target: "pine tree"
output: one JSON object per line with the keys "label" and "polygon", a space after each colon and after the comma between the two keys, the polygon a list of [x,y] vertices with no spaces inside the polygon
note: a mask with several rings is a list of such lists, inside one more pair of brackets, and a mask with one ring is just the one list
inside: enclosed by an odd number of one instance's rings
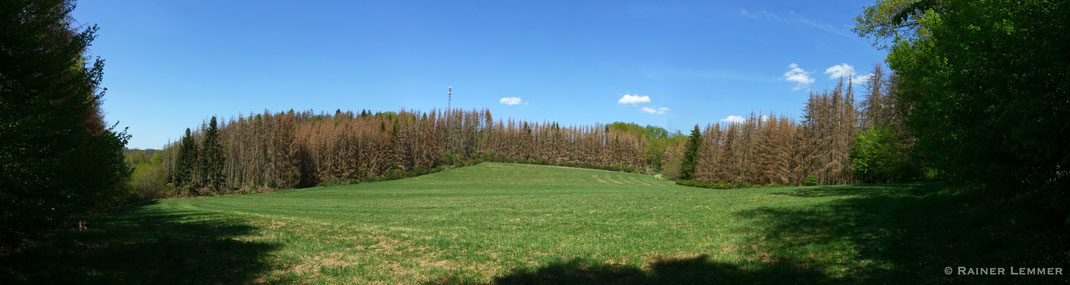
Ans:
{"label": "pine tree", "polygon": [[[99,87],[103,74],[104,61],[87,55],[87,48],[95,37],[97,27],[72,20],[73,0],[0,0],[0,243],[17,240],[41,228],[55,226],[93,210],[106,207],[115,201],[130,170],[125,164],[122,150],[130,136],[108,127],[99,111],[104,89]],[[87,27],[80,31],[75,27]]]}
{"label": "pine tree", "polygon": [[198,147],[194,137],[189,128],[187,128],[184,135],[180,141],[177,157],[176,173],[174,175],[174,184],[181,186],[192,184],[193,177],[197,162],[198,156]]}
{"label": "pine tree", "polygon": [[219,135],[219,131],[216,117],[212,116],[208,126],[205,130],[201,148],[198,154],[199,168],[200,176],[202,180],[200,186],[210,186],[219,190],[223,185],[223,169],[225,157]]}
{"label": "pine tree", "polygon": [[688,140],[685,145],[685,151],[681,163],[681,179],[690,180],[694,178],[698,150],[702,142],[702,136],[698,125],[695,125]]}

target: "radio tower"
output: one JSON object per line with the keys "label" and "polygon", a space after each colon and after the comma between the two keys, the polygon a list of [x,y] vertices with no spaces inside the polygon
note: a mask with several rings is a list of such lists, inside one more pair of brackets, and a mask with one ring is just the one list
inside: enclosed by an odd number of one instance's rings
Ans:
{"label": "radio tower", "polygon": [[450,112],[451,107],[452,91],[452,86],[449,86],[448,89],[448,98],[447,113]]}

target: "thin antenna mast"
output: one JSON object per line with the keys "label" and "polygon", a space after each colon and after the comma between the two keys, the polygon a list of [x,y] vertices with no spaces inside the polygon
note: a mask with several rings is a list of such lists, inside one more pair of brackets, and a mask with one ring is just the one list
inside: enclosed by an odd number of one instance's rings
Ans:
{"label": "thin antenna mast", "polygon": [[448,98],[447,113],[450,112],[451,107],[452,93],[452,86],[449,86],[448,89]]}

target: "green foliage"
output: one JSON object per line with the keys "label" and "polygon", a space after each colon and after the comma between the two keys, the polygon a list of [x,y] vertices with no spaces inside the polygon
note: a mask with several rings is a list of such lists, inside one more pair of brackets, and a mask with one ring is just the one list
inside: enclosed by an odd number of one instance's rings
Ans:
{"label": "green foliage", "polygon": [[220,140],[216,117],[213,116],[204,132],[204,137],[202,141],[202,146],[198,153],[198,160],[199,164],[197,176],[201,177],[200,186],[206,186],[218,189],[222,187],[224,182],[223,170],[225,158],[222,143]]}
{"label": "green foliage", "polygon": [[184,135],[179,142],[178,147],[176,163],[174,175],[172,182],[178,186],[192,185],[194,183],[193,176],[197,166],[198,156],[198,145],[189,128],[187,128]]}
{"label": "green foliage", "polygon": [[888,48],[888,40],[907,38],[926,32],[913,15],[927,12],[931,7],[932,0],[878,0],[877,4],[865,8],[862,14],[856,17],[857,25],[851,30],[860,35],[871,37],[874,46],[883,49]]}
{"label": "green foliage", "polygon": [[394,117],[394,120],[392,126],[391,132],[390,132],[392,140],[396,140],[399,131],[399,127],[400,123],[397,117]]}
{"label": "green foliage", "polygon": [[167,186],[167,177],[162,165],[158,163],[145,162],[133,165],[133,170],[127,184],[131,191],[131,198],[137,200],[150,200],[164,198],[171,194],[166,192]]}
{"label": "green foliage", "polygon": [[144,163],[149,163],[154,158],[155,150],[150,149],[146,150],[136,149],[132,149],[124,151],[125,160],[128,165],[134,165]]}
{"label": "green foliage", "polygon": [[694,178],[695,168],[697,161],[697,154],[702,142],[702,135],[698,125],[696,125],[693,129],[685,146],[685,150],[681,160],[681,170],[680,179],[689,180]]}
{"label": "green foliage", "polygon": [[129,167],[132,167],[131,174],[126,184],[129,189],[129,199],[137,201],[144,201],[164,198],[176,194],[168,192],[168,184],[167,175],[163,165],[163,158],[165,153],[161,151],[150,149],[143,150],[139,149],[133,149],[125,151],[126,162]]}
{"label": "green foliage", "polygon": [[682,175],[683,155],[668,156],[668,160],[664,163],[664,168],[661,174],[666,178],[672,180],[681,179]]}
{"label": "green foliage", "polygon": [[645,162],[653,172],[658,172],[663,171],[663,167],[662,163],[664,159],[664,155],[669,143],[669,139],[651,139],[647,141],[645,153]]}
{"label": "green foliage", "polygon": [[154,151],[150,160],[149,163],[154,164],[162,164],[164,160],[166,153],[161,151]]}
{"label": "green foliage", "polygon": [[670,136],[669,132],[663,128],[651,125],[643,126],[633,123],[615,122],[605,126],[607,131],[612,130],[621,131],[633,134],[637,136],[644,137],[650,139],[662,139],[669,138]]}
{"label": "green foliage", "polygon": [[803,181],[803,185],[806,186],[817,186],[821,184],[815,174],[810,173]]}
{"label": "green foliage", "polygon": [[73,1],[57,0],[0,0],[0,244],[16,241],[45,229],[64,224],[114,204],[122,193],[122,182],[129,173],[122,152],[129,136],[106,125],[99,111],[104,89],[98,87],[103,75],[103,60],[90,58],[86,51],[96,35],[97,26],[80,23],[86,29],[79,31],[74,27],[70,14],[74,7]]}
{"label": "green foliage", "polygon": [[903,145],[902,139],[888,126],[879,126],[860,133],[851,149],[851,167],[856,178],[865,183],[881,183],[906,182],[918,179],[921,174],[921,170],[917,162],[911,159],[910,155]]}
{"label": "green foliage", "polygon": [[687,137],[680,135],[678,131],[664,138],[650,138],[647,142],[647,146],[645,154],[646,158],[646,162],[650,167],[653,172],[663,172],[667,171],[676,173],[674,177],[679,177],[679,157],[674,157],[668,156],[667,150],[673,147],[678,147],[686,143]]}
{"label": "green foliage", "polygon": [[447,151],[444,156],[443,160],[443,164],[448,165],[452,165],[458,162],[458,160],[456,156],[451,152]]}
{"label": "green foliage", "polygon": [[611,130],[627,132],[637,136],[646,138],[645,162],[651,172],[658,172],[663,171],[665,156],[665,152],[669,145],[675,143],[674,137],[678,134],[671,134],[663,128],[651,125],[643,126],[633,123],[615,122],[606,126],[607,131]]}
{"label": "green foliage", "polygon": [[[1005,189],[1009,197],[1024,190],[1045,191],[1045,195],[1030,195],[1037,206],[1066,214],[1070,164],[1070,115],[1070,35],[1070,1],[1018,1],[1006,0],[984,1],[947,0],[943,1],[921,1],[904,9],[888,22],[866,14],[860,17],[858,31],[878,39],[889,36],[866,27],[867,23],[878,22],[886,29],[909,25],[915,33],[895,38],[887,62],[901,79],[899,98],[911,109],[906,122],[917,139],[916,149],[927,164],[931,164],[951,181],[984,184]],[[900,5],[883,6],[899,1],[881,1],[873,9],[884,10],[895,8]],[[1051,219],[1063,221],[1062,215]]]}

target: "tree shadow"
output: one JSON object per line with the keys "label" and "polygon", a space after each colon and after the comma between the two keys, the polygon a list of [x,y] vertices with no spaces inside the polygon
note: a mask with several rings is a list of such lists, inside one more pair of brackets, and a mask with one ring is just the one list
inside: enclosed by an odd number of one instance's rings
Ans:
{"label": "tree shadow", "polygon": [[[794,283],[798,282],[809,283],[825,283],[829,280],[817,270],[801,267],[798,263],[785,260],[770,262],[751,262],[744,266],[714,262],[706,254],[689,258],[678,258],[658,259],[651,263],[646,271],[634,266],[602,263],[591,259],[578,258],[554,263],[535,269],[526,268],[517,270],[495,279],[491,284],[713,284]],[[466,282],[455,279],[443,279],[430,284],[458,284]]]}
{"label": "tree shadow", "polygon": [[67,230],[0,257],[0,263],[6,264],[0,271],[0,283],[31,283],[35,284],[72,283],[128,283],[171,284],[175,283],[218,284],[252,283],[270,267],[265,262],[265,255],[275,249],[275,245],[251,241],[243,241],[238,238],[254,233],[256,229],[238,220],[207,213],[164,211],[142,205],[123,210],[89,226],[85,231]]}
{"label": "tree shadow", "polygon": [[[1067,229],[1044,228],[1035,221],[1043,220],[1025,209],[1011,204],[994,202],[972,191],[951,190],[938,183],[896,185],[818,187],[771,194],[822,200],[797,206],[768,207],[735,212],[737,218],[751,220],[749,233],[753,238],[740,253],[747,258],[736,263],[713,262],[706,256],[678,259],[658,259],[645,270],[632,266],[605,264],[589,259],[574,259],[551,264],[535,269],[519,269],[495,280],[494,284],[630,284],[851,283],[992,283],[1047,284],[1068,282],[1065,276],[1009,276],[958,275],[958,268],[1056,267],[1065,269],[1070,262],[1070,244],[1066,243]],[[434,282],[440,284],[465,283],[454,278]],[[952,267],[953,274],[944,273],[946,267]]]}
{"label": "tree shadow", "polygon": [[905,188],[910,188],[914,186],[906,184],[897,185],[889,184],[883,185],[850,185],[849,187],[839,186],[826,186],[808,187],[800,188],[796,190],[787,192],[782,192],[770,193],[774,195],[781,195],[797,197],[824,197],[847,196],[856,196],[865,193],[859,193],[863,190],[870,191],[888,188],[888,187]]}
{"label": "tree shadow", "polygon": [[901,283],[912,282],[935,283],[958,282],[983,283],[1048,283],[1066,280],[1064,276],[960,276],[956,273],[946,274],[944,268],[973,267],[1065,267],[1070,261],[1070,246],[1065,242],[1066,230],[1039,227],[1031,211],[1010,204],[991,201],[976,193],[949,189],[942,184],[924,183],[920,184],[836,187],[809,189],[775,194],[807,198],[844,196],[830,202],[802,207],[770,207],[737,212],[737,217],[753,220],[761,239],[755,245],[772,256],[799,256],[809,250],[817,257],[805,259],[804,265],[810,267],[833,267],[843,271],[834,277],[843,281],[869,283]]}

